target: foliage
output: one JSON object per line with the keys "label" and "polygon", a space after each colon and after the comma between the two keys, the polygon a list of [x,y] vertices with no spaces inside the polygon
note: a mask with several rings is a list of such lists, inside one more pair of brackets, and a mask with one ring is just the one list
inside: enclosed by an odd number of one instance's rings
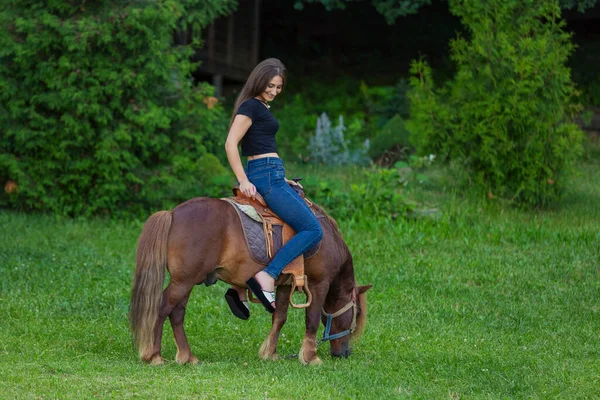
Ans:
{"label": "foliage", "polygon": [[589,9],[594,7],[598,4],[598,0],[560,0],[560,7],[564,9],[572,10],[573,9],[578,11],[582,13]]}
{"label": "foliage", "polygon": [[292,81],[286,91],[296,94],[292,96],[282,95],[272,110],[280,123],[278,134],[278,149],[286,159],[308,160],[308,155],[302,150],[309,147],[310,138],[314,135],[314,129],[318,117],[325,109],[329,115],[343,115],[346,129],[344,134],[351,147],[359,147],[367,139],[372,140],[387,122],[397,114],[407,119],[409,112],[407,93],[409,86],[407,80],[401,79],[394,86],[367,85],[364,81],[344,77],[333,82],[321,82],[313,79]]}
{"label": "foliage", "polygon": [[[371,0],[373,5],[378,12],[385,17],[388,24],[393,24],[400,17],[418,13],[421,8],[431,4],[431,0]],[[344,9],[347,4],[356,0],[295,0],[295,8],[301,10],[304,3],[321,3],[327,10],[338,9]],[[592,8],[597,4],[599,0],[560,0],[560,7],[566,9],[575,9],[581,13],[588,9]],[[483,6],[486,2],[480,2]]]}
{"label": "foliage", "polygon": [[594,41],[590,40],[580,40],[577,44],[577,48],[571,60],[570,64],[572,67],[573,80],[578,84],[578,88],[582,91],[581,102],[587,106],[600,107],[600,77],[598,73],[598,65],[600,65],[600,43],[598,40]]}
{"label": "foliage", "polygon": [[277,108],[281,103],[281,108],[274,110],[276,117],[280,123],[280,127],[277,133],[278,152],[287,160],[292,159],[298,159],[303,160],[307,158],[306,150],[311,136],[313,135],[318,114],[310,111],[309,103],[304,98],[303,94],[296,94],[291,100],[283,101],[276,106]]}
{"label": "foliage", "polygon": [[190,30],[194,41],[199,44],[204,29],[213,22],[216,18],[227,15],[234,11],[238,4],[238,0],[170,0],[166,1],[162,0],[166,3],[174,3],[183,8],[184,12],[178,15],[177,25],[178,29]]}
{"label": "foliage", "polygon": [[600,161],[600,132],[594,136],[590,135],[585,141],[586,146],[584,148],[584,159],[589,160],[593,160]]}
{"label": "foliage", "polygon": [[600,107],[600,78],[596,77],[596,79],[588,82],[583,90],[583,100],[586,104],[591,105],[596,107]]}
{"label": "foliage", "polygon": [[[297,94],[291,97],[283,96],[278,100],[274,113],[280,123],[280,128],[278,132],[278,150],[287,160],[296,160],[307,161],[311,158],[303,149],[310,149],[310,140],[314,135],[318,117],[323,109],[327,109],[329,114],[344,115],[344,137],[348,147],[360,149],[366,139],[373,140],[379,133],[384,125],[397,114],[407,118],[409,113],[407,96],[408,84],[405,80],[401,80],[394,86],[369,86],[364,82],[346,78],[335,82],[335,86],[324,82],[292,82],[293,87],[288,90]],[[328,93],[326,97],[321,96],[323,92]]]}
{"label": "foliage", "polygon": [[402,186],[398,169],[392,168],[372,168],[363,172],[361,181],[347,184],[338,180],[309,180],[304,184],[306,193],[316,202],[321,205],[335,218],[342,221],[368,219],[378,220],[376,219],[388,220],[406,216],[413,207],[402,192]]}
{"label": "foliage", "polygon": [[410,133],[406,127],[405,121],[403,119],[400,115],[396,115],[386,123],[374,139],[370,142],[369,155],[372,159],[376,159],[388,152],[397,152],[400,159],[405,156],[411,151],[412,146],[409,140]]}
{"label": "foliage", "polygon": [[318,119],[315,134],[310,140],[309,149],[309,158],[312,162],[333,165],[362,164],[368,163],[369,159],[366,155],[369,145],[367,140],[362,147],[354,149],[351,146],[351,142],[345,136],[345,132],[349,131],[351,132],[361,129],[360,125],[349,130],[344,124],[343,118],[340,114],[338,121],[338,125],[334,127],[325,112]]}
{"label": "foliage", "polygon": [[[282,102],[286,108],[290,105],[298,106],[305,111],[306,114],[314,115],[314,121],[325,109],[331,115],[344,115],[346,120],[364,120],[367,112],[366,100],[361,88],[362,83],[357,79],[347,76],[341,77],[334,82],[328,81],[320,81],[313,76],[307,76],[305,77],[291,80],[284,94],[278,98],[277,103]],[[296,95],[290,98],[286,92],[294,93]],[[310,129],[314,128],[314,122],[313,122]]]}
{"label": "foliage", "polygon": [[[385,17],[388,24],[392,24],[399,17],[417,13],[421,7],[431,4],[431,0],[372,0],[373,5],[379,13]],[[331,10],[336,8],[341,9],[345,8],[346,4],[355,0],[295,0],[295,7],[300,10],[303,8],[303,3],[320,3],[324,5],[326,9]]]}
{"label": "foliage", "polygon": [[416,183],[421,184],[429,180],[428,176],[424,172],[434,164],[436,156],[433,154],[422,156],[421,157],[414,155],[410,155],[408,162],[399,161],[394,164],[394,168],[396,168],[400,177],[399,182],[406,187],[410,184]]}
{"label": "foliage", "polygon": [[[409,116],[409,106],[407,94],[409,86],[407,80],[401,79],[394,85],[389,86],[373,85],[368,85],[363,81],[347,77],[343,77],[333,82],[321,82],[313,79],[292,81],[286,90],[296,94],[292,97],[284,95],[278,100],[273,111],[280,123],[280,128],[278,132],[278,150],[282,150],[287,159],[294,159],[298,154],[300,160],[307,160],[308,156],[300,149],[308,147],[310,139],[314,134],[314,129],[318,117],[324,108],[329,115],[343,115],[346,129],[344,133],[346,139],[350,141],[351,146],[359,147],[367,139],[372,140],[387,122],[397,114],[405,118]],[[327,96],[322,95],[327,92]]]}
{"label": "foliage", "polygon": [[398,115],[404,119],[408,119],[410,112],[407,94],[410,87],[408,81],[402,77],[395,86],[368,86],[363,82],[361,83],[360,90],[364,97],[364,101],[367,109],[367,117],[371,123],[372,130],[379,130],[395,116]]}
{"label": "foliage", "polygon": [[557,2],[549,0],[539,1],[491,0],[484,3],[473,0],[451,1],[451,11],[461,18],[470,31],[470,39],[458,38],[452,41],[452,58],[457,64],[457,75],[442,90],[434,91],[429,65],[423,61],[414,61],[411,68],[411,119],[408,124],[411,137],[420,154],[436,153],[443,160],[460,161],[471,174],[470,179],[485,190],[489,197],[500,196],[509,198],[519,203],[534,206],[544,206],[556,200],[562,192],[575,159],[581,154],[582,133],[572,121],[574,113],[580,109],[574,102],[576,92],[570,78],[570,70],[564,65],[573,49],[569,34],[564,32]]}
{"label": "foliage", "polygon": [[[294,93],[294,96],[283,95],[274,103],[272,111],[280,123],[280,128],[277,134],[278,142],[278,151],[286,160],[303,161],[308,161],[309,157],[307,151],[309,147],[310,139],[314,134],[317,120],[323,109],[334,115],[343,115],[346,122],[345,138],[350,142],[350,146],[355,146],[365,141],[365,111],[364,98],[359,90],[359,81],[353,79],[345,78],[337,81],[333,84],[325,82],[318,82],[313,79],[301,80],[292,80],[286,92]],[[327,92],[327,96],[322,95]]]}
{"label": "foliage", "polygon": [[189,60],[193,50],[190,46],[173,47],[173,31],[181,26],[206,26],[215,16],[230,11],[232,2],[200,2],[196,0],[148,2],[100,2],[75,4],[67,0],[50,2],[47,6],[40,6],[38,1],[3,1],[0,11],[0,123],[1,135],[0,180],[14,184],[14,189],[0,196],[0,205],[29,210],[46,210],[66,215],[115,214],[127,209],[135,213],[163,206],[162,192],[174,200],[203,193],[196,183],[202,179],[199,167],[205,154],[223,141],[219,136],[226,132],[226,119],[220,106],[204,101],[214,93],[209,85],[192,86],[189,77],[194,65]]}

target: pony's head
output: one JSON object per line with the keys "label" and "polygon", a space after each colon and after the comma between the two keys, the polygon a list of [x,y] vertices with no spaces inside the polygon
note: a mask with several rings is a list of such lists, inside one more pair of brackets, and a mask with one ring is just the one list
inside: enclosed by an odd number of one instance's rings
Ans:
{"label": "pony's head", "polygon": [[351,354],[350,343],[350,339],[358,338],[365,328],[366,322],[367,307],[366,298],[366,291],[370,289],[373,285],[359,286],[354,285],[348,290],[341,289],[338,293],[330,293],[327,297],[322,314],[322,321],[325,326],[324,340],[330,340],[330,351],[332,356],[337,357],[347,357]]}

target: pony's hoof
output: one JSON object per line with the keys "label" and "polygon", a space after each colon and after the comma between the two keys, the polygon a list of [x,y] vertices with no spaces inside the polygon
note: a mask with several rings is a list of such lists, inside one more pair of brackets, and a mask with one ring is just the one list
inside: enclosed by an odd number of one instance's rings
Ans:
{"label": "pony's hoof", "polygon": [[313,366],[321,365],[323,363],[321,359],[317,356],[311,360],[307,362],[306,361],[306,365]]}
{"label": "pony's hoof", "polygon": [[298,355],[298,358],[301,364],[306,365],[321,365],[322,361],[318,356],[315,351],[307,351],[303,348],[302,347]]}
{"label": "pony's hoof", "polygon": [[164,360],[160,355],[156,355],[150,360],[150,364],[154,366],[162,365],[164,364]]}
{"label": "pony's hoof", "polygon": [[194,365],[199,363],[199,359],[196,357],[190,354],[190,355],[186,357],[182,357],[176,356],[176,362],[181,365],[190,364]]}
{"label": "pony's hoof", "polygon": [[268,336],[261,346],[258,355],[261,360],[278,360],[279,358],[276,352],[277,350],[276,340],[274,346],[272,340]]}

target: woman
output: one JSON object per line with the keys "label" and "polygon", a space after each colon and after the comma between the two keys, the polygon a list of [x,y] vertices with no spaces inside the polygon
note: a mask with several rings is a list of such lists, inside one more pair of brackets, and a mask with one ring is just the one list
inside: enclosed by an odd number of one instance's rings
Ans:
{"label": "woman", "polygon": [[[286,265],[320,241],[322,237],[322,230],[316,218],[304,201],[289,185],[296,183],[286,179],[283,163],[277,153],[275,135],[280,125],[269,110],[269,104],[284,88],[286,71],[285,67],[278,59],[270,58],[258,64],[251,73],[236,101],[225,147],[229,163],[239,183],[240,189],[246,196],[254,197],[258,191],[269,207],[296,231],[296,235],[285,244],[266,267],[246,282],[249,288],[269,312],[273,313],[275,309],[274,285],[279,275]],[[244,288],[229,289],[225,297],[233,313],[243,319],[248,319],[249,311]],[[243,168],[238,149],[241,142],[242,156],[247,156],[247,167]]]}

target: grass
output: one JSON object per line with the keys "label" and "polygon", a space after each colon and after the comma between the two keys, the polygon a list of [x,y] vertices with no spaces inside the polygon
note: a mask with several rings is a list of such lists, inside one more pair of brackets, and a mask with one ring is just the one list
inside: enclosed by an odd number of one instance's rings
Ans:
{"label": "grass", "polygon": [[[245,322],[231,317],[223,298],[225,284],[195,288],[187,308],[186,332],[200,365],[183,367],[172,362],[176,352],[169,325],[165,329],[162,354],[170,362],[159,368],[141,364],[132,348],[127,325],[127,313],[136,241],[143,223],[96,220],[69,220],[46,216],[0,212],[0,315],[0,398],[245,398],[249,399],[326,398],[442,398],[598,398],[600,394],[600,265],[600,164],[592,159],[585,164],[559,208],[543,212],[523,212],[498,203],[486,203],[442,189],[433,178],[426,188],[414,188],[413,198],[427,199],[441,210],[437,217],[406,221],[341,223],[342,231],[353,253],[359,282],[375,284],[369,295],[369,316],[366,333],[353,346],[353,355],[344,361],[330,358],[327,344],[318,349],[324,365],[306,368],[292,358],[269,363],[258,360],[257,351],[268,330],[269,318],[257,305],[252,307],[252,318]],[[303,334],[303,312],[292,310],[280,342],[279,354],[285,356],[298,352]]]}

